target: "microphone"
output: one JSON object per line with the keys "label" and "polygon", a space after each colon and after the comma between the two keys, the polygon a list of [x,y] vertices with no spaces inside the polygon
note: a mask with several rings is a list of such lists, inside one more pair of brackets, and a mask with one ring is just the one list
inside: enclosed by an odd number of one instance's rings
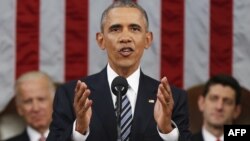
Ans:
{"label": "microphone", "polygon": [[111,84],[111,88],[112,92],[116,95],[116,101],[117,101],[116,103],[117,107],[116,107],[117,123],[117,135],[118,141],[121,141],[121,125],[120,127],[121,121],[121,115],[122,101],[121,103],[122,99],[122,96],[125,95],[128,89],[128,84],[127,80],[124,77],[118,76],[115,78],[114,79]]}
{"label": "microphone", "polygon": [[125,95],[128,89],[128,84],[127,80],[123,77],[122,76],[118,76],[115,78],[114,79],[111,84],[112,91],[117,97],[120,93],[122,96]]}

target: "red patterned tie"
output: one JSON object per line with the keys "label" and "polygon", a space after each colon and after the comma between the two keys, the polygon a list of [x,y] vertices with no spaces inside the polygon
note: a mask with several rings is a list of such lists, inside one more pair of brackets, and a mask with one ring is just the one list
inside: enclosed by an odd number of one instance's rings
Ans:
{"label": "red patterned tie", "polygon": [[218,137],[216,141],[221,141]]}
{"label": "red patterned tie", "polygon": [[46,139],[42,134],[39,140],[40,141],[46,141]]}

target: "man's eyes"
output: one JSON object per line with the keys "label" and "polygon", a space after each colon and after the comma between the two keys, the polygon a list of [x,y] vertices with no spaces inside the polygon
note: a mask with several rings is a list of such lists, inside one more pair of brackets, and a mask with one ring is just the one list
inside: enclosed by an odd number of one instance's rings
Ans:
{"label": "man's eyes", "polygon": [[111,32],[115,32],[120,31],[120,28],[111,28],[110,30]]}
{"label": "man's eyes", "polygon": [[23,100],[23,104],[31,104],[32,103],[32,99],[26,99],[28,100]]}
{"label": "man's eyes", "polygon": [[208,98],[212,101],[216,101],[218,98],[214,96],[210,96],[212,97]]}
{"label": "man's eyes", "polygon": [[[113,27],[112,27],[108,30],[111,32],[122,32],[124,29],[124,31],[126,30],[121,27],[117,27],[119,26],[115,27],[117,26]],[[141,28],[138,26],[130,26],[128,30],[132,32],[136,32],[141,31]]]}
{"label": "man's eyes", "polygon": [[131,30],[134,31],[139,31],[142,30],[138,27],[132,27]]}

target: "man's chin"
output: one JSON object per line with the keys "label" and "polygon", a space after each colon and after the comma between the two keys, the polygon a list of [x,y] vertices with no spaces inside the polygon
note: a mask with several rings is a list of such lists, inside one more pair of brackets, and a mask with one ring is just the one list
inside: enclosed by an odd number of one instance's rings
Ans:
{"label": "man's chin", "polygon": [[45,128],[46,126],[47,125],[43,122],[39,122],[41,123],[38,122],[34,124],[33,123],[33,128],[38,129]]}
{"label": "man's chin", "polygon": [[221,120],[221,121],[218,120],[211,123],[211,125],[212,125],[216,128],[220,128],[224,127],[224,124],[225,122]]}

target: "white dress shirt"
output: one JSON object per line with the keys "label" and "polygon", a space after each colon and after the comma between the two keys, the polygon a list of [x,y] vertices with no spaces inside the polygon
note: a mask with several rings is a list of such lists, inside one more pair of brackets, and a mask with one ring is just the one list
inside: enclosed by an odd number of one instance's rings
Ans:
{"label": "white dress shirt", "polygon": [[[134,113],[136,102],[138,89],[139,85],[140,71],[140,67],[138,67],[138,69],[132,74],[127,78],[128,83],[130,87],[130,89],[126,94],[130,102],[132,111],[132,115],[134,115]],[[179,133],[178,128],[176,128],[171,131],[171,132],[167,134],[163,134],[159,132],[159,129],[158,131],[162,139],[166,141],[177,141],[179,136]],[[75,120],[73,127],[73,131],[72,138],[74,141],[84,141],[88,138],[87,137],[91,131],[87,132],[87,134],[85,135],[83,135],[74,130],[76,125],[75,126],[76,122]],[[111,68],[109,64],[107,66],[107,75],[110,88],[111,88],[111,84],[114,78],[118,76],[118,74]],[[116,99],[116,96],[112,93],[111,89],[110,89],[112,96],[113,104],[115,108]],[[175,123],[174,124],[175,126]],[[158,129],[157,127],[156,128]]]}
{"label": "white dress shirt", "polygon": [[[216,137],[212,134],[206,129],[203,127],[202,129],[202,133],[204,140],[205,141],[217,141],[217,137]],[[220,135],[220,139],[219,137],[220,141],[224,141],[224,133],[221,137]]]}
{"label": "white dress shirt", "polygon": [[[30,141],[39,141],[39,140],[41,136],[41,134],[31,127],[29,125],[27,128],[27,133],[30,139]],[[46,139],[49,133],[49,129],[47,130],[46,131],[43,136],[44,136]]]}

